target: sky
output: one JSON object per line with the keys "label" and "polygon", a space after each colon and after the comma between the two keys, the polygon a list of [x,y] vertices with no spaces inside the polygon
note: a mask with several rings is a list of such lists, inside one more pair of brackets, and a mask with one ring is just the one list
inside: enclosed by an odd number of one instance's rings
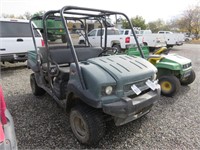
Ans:
{"label": "sky", "polygon": [[196,5],[200,5],[200,0],[97,0],[99,1],[91,0],[0,0],[0,17],[3,13],[6,14],[13,14],[16,16],[22,15],[26,12],[34,13],[39,11],[42,10],[46,11],[51,10],[55,10],[60,9],[64,6],[71,5],[75,6],[92,8],[108,10],[115,11],[123,12],[124,13],[129,17],[134,17],[137,15],[142,16],[145,20],[146,22],[158,20],[156,19],[162,19],[165,21],[169,21],[173,18],[181,15],[183,12],[185,10]]}

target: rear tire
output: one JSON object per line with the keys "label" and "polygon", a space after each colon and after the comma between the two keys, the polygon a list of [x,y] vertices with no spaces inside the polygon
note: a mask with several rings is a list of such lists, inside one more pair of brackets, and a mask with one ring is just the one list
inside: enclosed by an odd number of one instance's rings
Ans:
{"label": "rear tire", "polygon": [[61,36],[62,43],[66,43],[67,41],[66,36],[64,35]]}
{"label": "rear tire", "polygon": [[174,95],[179,91],[180,87],[180,82],[178,78],[172,75],[170,76],[164,76],[160,77],[159,82],[159,83],[161,87],[161,93],[162,95],[167,96],[169,97]]}
{"label": "rear tire", "polygon": [[117,53],[121,53],[121,49],[120,45],[116,44],[112,46],[112,47],[117,49]]}
{"label": "rear tire", "polygon": [[36,81],[35,78],[34,74],[32,73],[30,76],[30,81],[32,92],[35,96],[41,96],[45,94],[46,92],[46,91],[38,86]]}
{"label": "rear tire", "polygon": [[79,142],[83,144],[92,145],[96,143],[104,136],[105,132],[105,124],[103,119],[103,115],[98,111],[97,110],[85,105],[78,105],[71,109],[70,114],[70,122],[71,128],[75,136],[78,140]]}
{"label": "rear tire", "polygon": [[190,76],[189,76],[185,79],[184,80],[180,80],[180,81],[182,85],[186,85],[190,84],[195,80],[196,76],[195,72],[193,71],[195,70],[191,70],[191,72]]}
{"label": "rear tire", "polygon": [[80,44],[85,44],[85,41],[84,40],[80,40],[79,43]]}

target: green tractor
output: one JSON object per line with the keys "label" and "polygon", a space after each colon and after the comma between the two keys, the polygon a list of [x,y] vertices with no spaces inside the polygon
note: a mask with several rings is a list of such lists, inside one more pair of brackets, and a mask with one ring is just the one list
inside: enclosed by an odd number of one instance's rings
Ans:
{"label": "green tractor", "polygon": [[[142,49],[146,59],[150,62],[155,65],[158,70],[157,77],[159,79],[159,83],[161,87],[161,91],[162,95],[168,96],[172,96],[176,94],[179,90],[181,85],[188,85],[192,83],[195,79],[195,73],[193,69],[192,68],[192,63],[190,59],[181,56],[177,54],[168,54],[170,50],[165,47],[160,48],[151,55],[149,55],[149,52],[148,47],[144,46],[143,47]],[[131,55],[140,56],[140,54],[137,48],[135,47],[130,47],[126,52],[126,54]]]}
{"label": "green tractor", "polygon": [[[63,43],[66,43],[65,31],[63,30],[63,26],[61,20],[49,19],[48,19],[46,23],[48,29],[47,32],[49,40],[53,42],[57,40],[57,39],[61,39]],[[38,27],[36,28],[40,28],[40,32],[43,34],[44,34],[43,31],[43,24],[41,20],[34,20],[34,24]]]}

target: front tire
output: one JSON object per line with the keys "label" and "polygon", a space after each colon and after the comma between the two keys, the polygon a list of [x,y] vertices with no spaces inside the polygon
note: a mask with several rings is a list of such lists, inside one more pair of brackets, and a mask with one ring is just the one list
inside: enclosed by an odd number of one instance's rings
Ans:
{"label": "front tire", "polygon": [[46,92],[46,91],[38,86],[34,75],[33,72],[30,76],[30,83],[32,91],[32,93],[36,96],[41,96],[45,94]]}
{"label": "front tire", "polygon": [[190,84],[195,80],[196,76],[195,72],[193,71],[195,70],[191,70],[190,76],[189,76],[183,80],[180,80],[180,81],[182,85],[186,85]]}
{"label": "front tire", "polygon": [[167,97],[173,96],[179,91],[180,87],[180,82],[178,78],[174,76],[170,75],[172,76],[164,76],[160,77],[159,82],[159,83],[161,87],[161,94],[165,96],[169,96]]}
{"label": "front tire", "polygon": [[74,134],[78,140],[80,142],[83,144],[92,145],[96,143],[104,136],[105,130],[105,124],[103,119],[103,115],[98,111],[88,106],[84,105],[78,105],[71,109],[70,114],[70,122],[71,128]]}

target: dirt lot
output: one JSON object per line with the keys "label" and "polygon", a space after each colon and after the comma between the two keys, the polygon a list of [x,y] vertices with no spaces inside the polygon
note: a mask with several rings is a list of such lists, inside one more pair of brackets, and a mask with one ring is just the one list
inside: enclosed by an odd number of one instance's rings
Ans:
{"label": "dirt lot", "polygon": [[196,44],[184,44],[183,46],[175,47],[172,49],[171,53],[175,52],[181,55],[192,59],[194,69],[197,75],[195,82],[188,86],[182,86],[180,92],[175,96],[171,98],[164,97],[162,96],[149,114],[135,121],[123,126],[115,127],[112,123],[108,124],[107,131],[105,137],[101,140],[99,144],[92,147],[88,147],[80,144],[73,135],[68,122],[68,115],[60,108],[56,104],[48,94],[41,97],[35,97],[31,92],[29,81],[29,76],[32,71],[26,68],[25,63],[21,63],[13,65],[8,65],[8,64],[1,66],[1,77],[0,82],[3,88],[8,108],[13,116],[14,120],[19,149],[80,149],[87,148],[110,149],[188,149],[200,149],[200,87],[199,89],[200,81],[200,45]]}
{"label": "dirt lot", "polygon": [[200,44],[200,39],[196,40],[194,40],[187,42],[190,44]]}

